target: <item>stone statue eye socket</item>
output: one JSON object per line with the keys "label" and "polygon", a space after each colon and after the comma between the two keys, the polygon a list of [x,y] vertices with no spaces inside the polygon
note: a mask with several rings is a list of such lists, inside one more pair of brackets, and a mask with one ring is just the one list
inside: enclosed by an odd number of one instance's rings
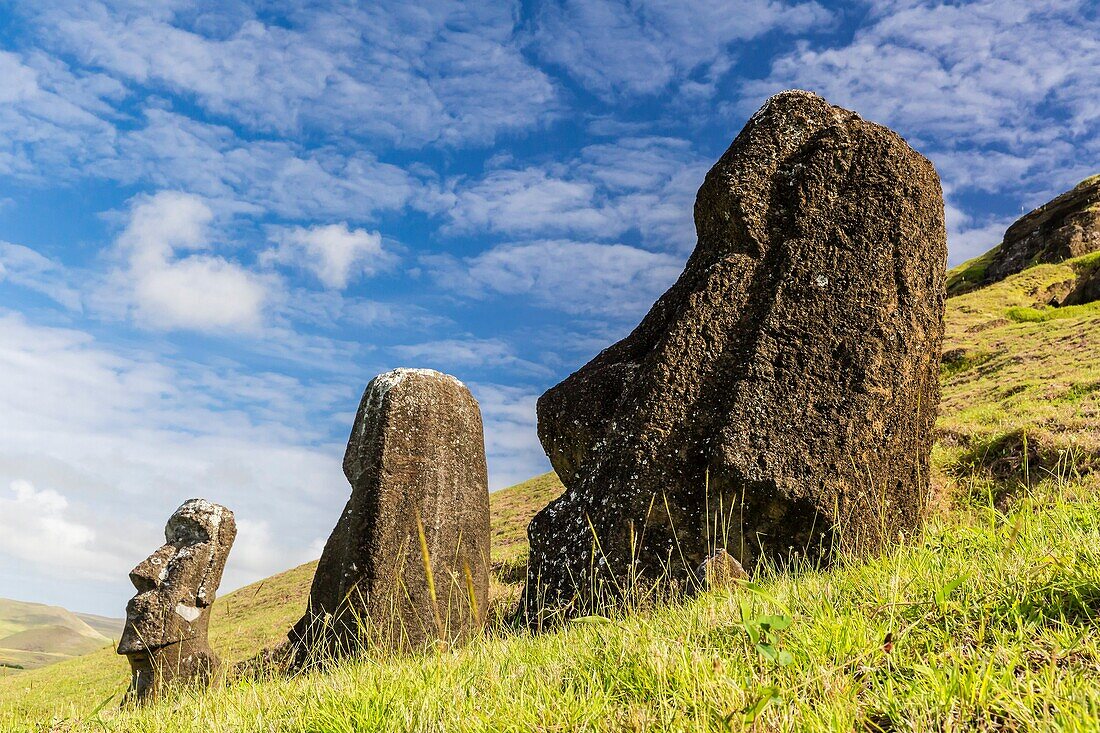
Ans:
{"label": "stone statue eye socket", "polygon": [[210,541],[210,532],[205,525],[189,517],[175,517],[169,524],[166,530],[167,539],[171,544],[180,545],[191,545]]}

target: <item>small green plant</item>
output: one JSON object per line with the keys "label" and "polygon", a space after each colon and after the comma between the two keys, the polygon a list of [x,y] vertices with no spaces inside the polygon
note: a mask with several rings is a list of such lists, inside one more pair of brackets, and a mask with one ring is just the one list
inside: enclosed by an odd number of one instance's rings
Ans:
{"label": "small green plant", "polygon": [[946,614],[956,607],[951,600],[952,595],[966,580],[966,576],[961,576],[949,581],[935,589],[933,595],[933,602],[941,614]]}
{"label": "small green plant", "polygon": [[[775,700],[780,699],[780,693],[777,687],[769,686],[760,689],[750,703],[742,711],[742,722],[746,725],[750,725],[754,724],[767,707]],[[726,718],[726,724],[728,729],[733,730],[731,723],[733,716],[732,714]]]}
{"label": "small green plant", "polygon": [[793,657],[789,652],[778,648],[778,634],[792,624],[791,617],[778,615],[764,615],[749,619],[741,619],[752,643],[761,656],[780,666],[787,666],[793,662]]}

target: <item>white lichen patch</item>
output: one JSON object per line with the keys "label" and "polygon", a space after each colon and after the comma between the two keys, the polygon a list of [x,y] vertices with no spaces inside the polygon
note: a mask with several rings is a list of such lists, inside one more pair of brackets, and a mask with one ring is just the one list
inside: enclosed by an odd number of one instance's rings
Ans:
{"label": "white lichen patch", "polygon": [[192,623],[199,618],[201,614],[201,609],[180,603],[175,606],[174,612],[189,623]]}
{"label": "white lichen patch", "polygon": [[362,417],[355,428],[361,440],[369,426],[373,421],[369,419],[380,413],[386,396],[392,389],[411,376],[418,376],[448,380],[465,390],[465,385],[455,377],[432,369],[414,368],[399,368],[380,374],[371,380],[366,389],[363,397],[361,410]]}
{"label": "white lichen patch", "polygon": [[398,368],[376,376],[368,386],[368,392],[373,395],[377,394],[379,401],[393,388],[411,376],[420,376],[450,380],[460,386],[464,386],[462,382],[450,375],[432,369],[414,368]]}

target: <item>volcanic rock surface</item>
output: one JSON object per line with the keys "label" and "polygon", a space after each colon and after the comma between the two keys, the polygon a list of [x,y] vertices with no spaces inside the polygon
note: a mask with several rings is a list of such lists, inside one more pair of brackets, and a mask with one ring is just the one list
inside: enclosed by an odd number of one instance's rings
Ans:
{"label": "volcanic rock surface", "polygon": [[367,649],[417,651],[436,643],[453,644],[479,631],[487,612],[490,539],[487,476],[482,421],[478,404],[467,388],[455,378],[432,370],[400,369],[376,376],[364,391],[342,465],[352,488],[351,496],[325,547],[311,588],[308,611],[289,633],[296,667]]}
{"label": "volcanic rock surface", "polygon": [[943,329],[946,248],[942,192],[934,167],[893,132],[807,92],[791,91],[774,96],[756,113],[705,178],[694,205],[698,243],[678,281],[663,295],[636,329],[541,397],[538,403],[538,435],[567,491],[538,514],[529,526],[530,564],[520,613],[533,623],[632,598],[657,587],[700,585],[696,568],[722,548],[750,571],[764,561],[786,563],[797,558],[828,559],[837,551],[860,553],[874,550],[919,527],[929,488],[929,455],[939,396],[938,375]]}
{"label": "volcanic rock surface", "polygon": [[201,499],[192,499],[180,506],[165,525],[165,543],[131,571],[130,578],[138,593],[128,602],[126,623],[117,650],[128,658],[132,673],[128,696],[141,702],[158,697],[167,685],[175,681],[202,683],[208,681],[221,664],[207,641],[210,612],[236,533],[234,514],[226,507]]}

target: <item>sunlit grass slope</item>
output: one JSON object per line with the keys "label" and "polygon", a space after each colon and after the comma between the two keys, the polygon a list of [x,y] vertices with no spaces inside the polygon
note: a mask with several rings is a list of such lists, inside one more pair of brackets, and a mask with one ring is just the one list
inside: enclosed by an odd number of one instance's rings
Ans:
{"label": "sunlit grass slope", "polygon": [[[762,591],[707,595],[689,603],[612,620],[589,619],[537,638],[503,633],[438,657],[365,661],[299,679],[239,682],[197,697],[187,693],[141,712],[118,712],[115,699],[95,714],[98,703],[123,692],[126,662],[109,651],[0,680],[0,727],[17,729],[194,731],[511,730],[815,729],[887,731],[919,729],[1100,730],[1100,655],[1096,642],[1100,604],[1100,500],[1092,474],[1100,452],[1100,303],[1059,309],[1044,306],[1100,261],[1095,257],[1039,267],[948,300],[942,408],[935,462],[944,499],[926,534],[880,560],[796,577],[760,579]],[[308,564],[219,598],[212,624],[212,644],[234,662],[278,641],[302,611],[315,565]],[[523,568],[526,524],[562,487],[550,473],[493,495],[495,598],[503,608],[515,595]]]}
{"label": "sunlit grass slope", "polygon": [[1078,279],[1100,266],[1100,252],[1060,264],[1035,266],[1006,280],[949,300],[944,364],[942,372],[943,395],[939,433],[942,465],[960,474],[979,467],[1002,477],[1023,472],[1025,441],[1029,470],[1048,472],[1064,470],[1069,461],[1082,469],[1094,469],[1100,459],[1100,302],[1060,308],[1046,305],[1053,299],[1064,296]]}
{"label": "sunlit grass slope", "polygon": [[[112,704],[95,713],[96,695],[68,687],[70,704],[42,730],[172,731],[368,731],[437,730],[473,731],[772,730],[1100,730],[1100,507],[1094,487],[1047,480],[1028,490],[1005,512],[972,503],[936,520],[920,538],[880,559],[797,576],[758,578],[758,587],[708,594],[692,601],[630,616],[580,619],[562,631],[534,637],[497,632],[454,652],[398,660],[366,659],[298,678],[242,681],[202,693],[184,691],[143,711],[119,710]],[[0,725],[31,730],[28,713],[40,716],[52,706],[34,689],[4,703]],[[102,679],[89,680],[98,695]]]}

